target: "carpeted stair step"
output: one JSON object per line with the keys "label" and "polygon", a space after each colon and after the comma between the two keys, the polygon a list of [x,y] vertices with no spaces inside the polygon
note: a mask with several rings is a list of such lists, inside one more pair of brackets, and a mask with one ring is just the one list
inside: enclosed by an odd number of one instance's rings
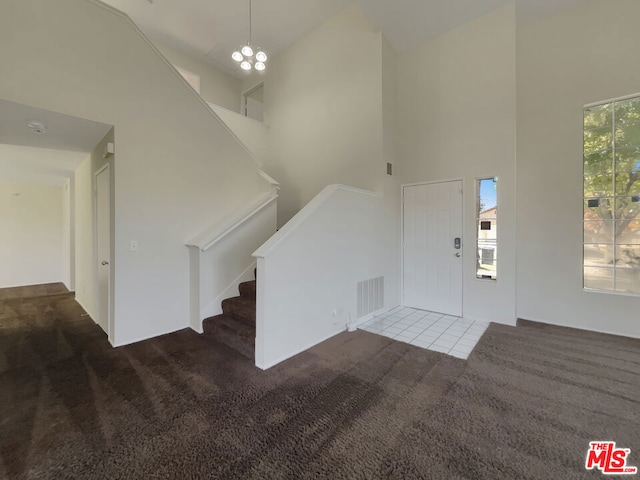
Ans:
{"label": "carpeted stair step", "polygon": [[239,290],[240,296],[255,301],[256,297],[256,280],[253,281],[243,282],[239,284]]}
{"label": "carpeted stair step", "polygon": [[222,306],[223,314],[234,318],[239,321],[246,323],[249,326],[255,328],[256,316],[256,303],[255,298],[249,298],[242,296],[230,298],[222,301]]}
{"label": "carpeted stair step", "polygon": [[204,334],[210,337],[236,351],[249,359],[254,360],[255,327],[253,327],[232,317],[223,314],[203,320],[203,324]]}

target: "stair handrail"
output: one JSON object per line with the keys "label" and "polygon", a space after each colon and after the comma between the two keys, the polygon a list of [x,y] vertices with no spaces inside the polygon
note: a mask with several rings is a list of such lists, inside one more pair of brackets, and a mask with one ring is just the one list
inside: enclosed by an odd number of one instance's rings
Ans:
{"label": "stair handrail", "polygon": [[193,238],[192,240],[186,243],[186,247],[197,247],[203,252],[207,251],[224,238],[238,228],[257,214],[276,200],[279,195],[275,192],[268,192],[261,194],[245,207],[232,216],[230,220],[212,226]]}

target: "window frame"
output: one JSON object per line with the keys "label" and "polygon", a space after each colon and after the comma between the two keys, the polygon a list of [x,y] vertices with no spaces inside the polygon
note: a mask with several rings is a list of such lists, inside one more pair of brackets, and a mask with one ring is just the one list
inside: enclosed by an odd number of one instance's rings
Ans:
{"label": "window frame", "polygon": [[[498,282],[499,264],[497,252],[498,240],[498,224],[497,219],[498,215],[499,195],[498,189],[499,177],[495,175],[491,176],[484,176],[475,178],[475,257],[476,266],[474,275],[476,280],[481,281],[485,281],[489,280],[493,282]],[[486,239],[480,239],[480,222],[482,221],[480,207],[482,199],[481,192],[481,181],[493,181],[495,185],[495,207],[491,208],[496,208],[494,225],[495,227],[495,246],[493,250],[494,254],[493,262],[495,269],[493,276],[483,276],[479,275],[478,271],[481,264],[482,257],[481,250],[485,250],[481,246],[481,242],[486,243]]]}
{"label": "window frame", "polygon": [[[640,100],[640,92],[610,99],[586,104],[582,108],[582,125],[583,137],[582,160],[582,179],[583,185],[582,206],[582,290],[589,293],[640,297],[640,279],[637,285],[638,291],[618,290],[617,278],[618,270],[624,270],[640,272],[640,267],[618,267],[618,247],[622,245],[633,246],[640,245],[633,243],[618,242],[616,234],[616,222],[620,220],[617,216],[616,207],[618,199],[629,198],[633,203],[638,194],[631,192],[619,192],[617,188],[617,179],[619,175],[635,173],[630,171],[619,171],[616,153],[619,150],[634,148],[640,150],[640,145],[618,146],[617,135],[617,128],[624,123],[616,124],[616,112],[617,104],[630,100]],[[609,146],[602,150],[585,151],[587,132],[604,128],[609,126],[586,128],[585,123],[587,109],[606,106],[611,105],[611,142]],[[587,174],[587,155],[606,151],[611,150],[611,172]],[[588,221],[597,222],[611,222],[611,242],[601,241],[586,242],[586,225]],[[612,289],[588,287],[586,271],[590,268],[609,269],[612,273]],[[611,250],[611,266],[588,264],[587,255],[587,246],[609,246]],[[588,177],[594,178],[611,176],[611,186],[610,195],[588,195],[586,181]],[[595,200],[604,200],[610,202],[612,213],[611,219],[587,220],[587,212],[589,208],[596,208],[600,205],[589,206],[587,202]],[[640,215],[636,214],[634,222],[640,222]],[[640,125],[640,119],[631,123]],[[640,162],[640,155],[637,160]]]}

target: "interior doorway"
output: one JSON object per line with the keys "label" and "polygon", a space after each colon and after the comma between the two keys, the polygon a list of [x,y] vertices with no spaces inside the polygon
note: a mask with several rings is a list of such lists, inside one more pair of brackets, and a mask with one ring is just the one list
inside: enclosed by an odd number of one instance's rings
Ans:
{"label": "interior doorway", "polygon": [[463,260],[462,255],[463,207],[462,180],[403,186],[403,302],[405,306],[461,317],[462,311]]}
{"label": "interior doorway", "polygon": [[262,122],[264,121],[263,109],[264,95],[264,84],[261,83],[242,94],[242,114],[247,117]]}

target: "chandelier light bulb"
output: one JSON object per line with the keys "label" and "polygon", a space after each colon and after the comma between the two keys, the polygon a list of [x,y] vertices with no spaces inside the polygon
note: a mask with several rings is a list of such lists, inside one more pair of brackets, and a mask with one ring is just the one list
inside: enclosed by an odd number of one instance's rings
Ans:
{"label": "chandelier light bulb", "polygon": [[263,63],[267,61],[267,57],[266,53],[262,51],[258,51],[256,54],[256,60],[259,62]]}
{"label": "chandelier light bulb", "polygon": [[242,62],[240,66],[241,66],[242,69],[246,71],[250,71],[252,67],[250,62],[245,60],[245,61]]}
{"label": "chandelier light bulb", "polygon": [[253,49],[248,45],[247,45],[242,48],[241,52],[245,57],[249,57],[253,56]]}
{"label": "chandelier light bulb", "polygon": [[259,71],[261,71],[265,70],[265,64],[262,62],[257,62],[255,65],[255,69]]}
{"label": "chandelier light bulb", "polygon": [[239,51],[234,51],[232,54],[232,59],[237,62],[241,62],[243,60],[243,56],[241,52]]}

